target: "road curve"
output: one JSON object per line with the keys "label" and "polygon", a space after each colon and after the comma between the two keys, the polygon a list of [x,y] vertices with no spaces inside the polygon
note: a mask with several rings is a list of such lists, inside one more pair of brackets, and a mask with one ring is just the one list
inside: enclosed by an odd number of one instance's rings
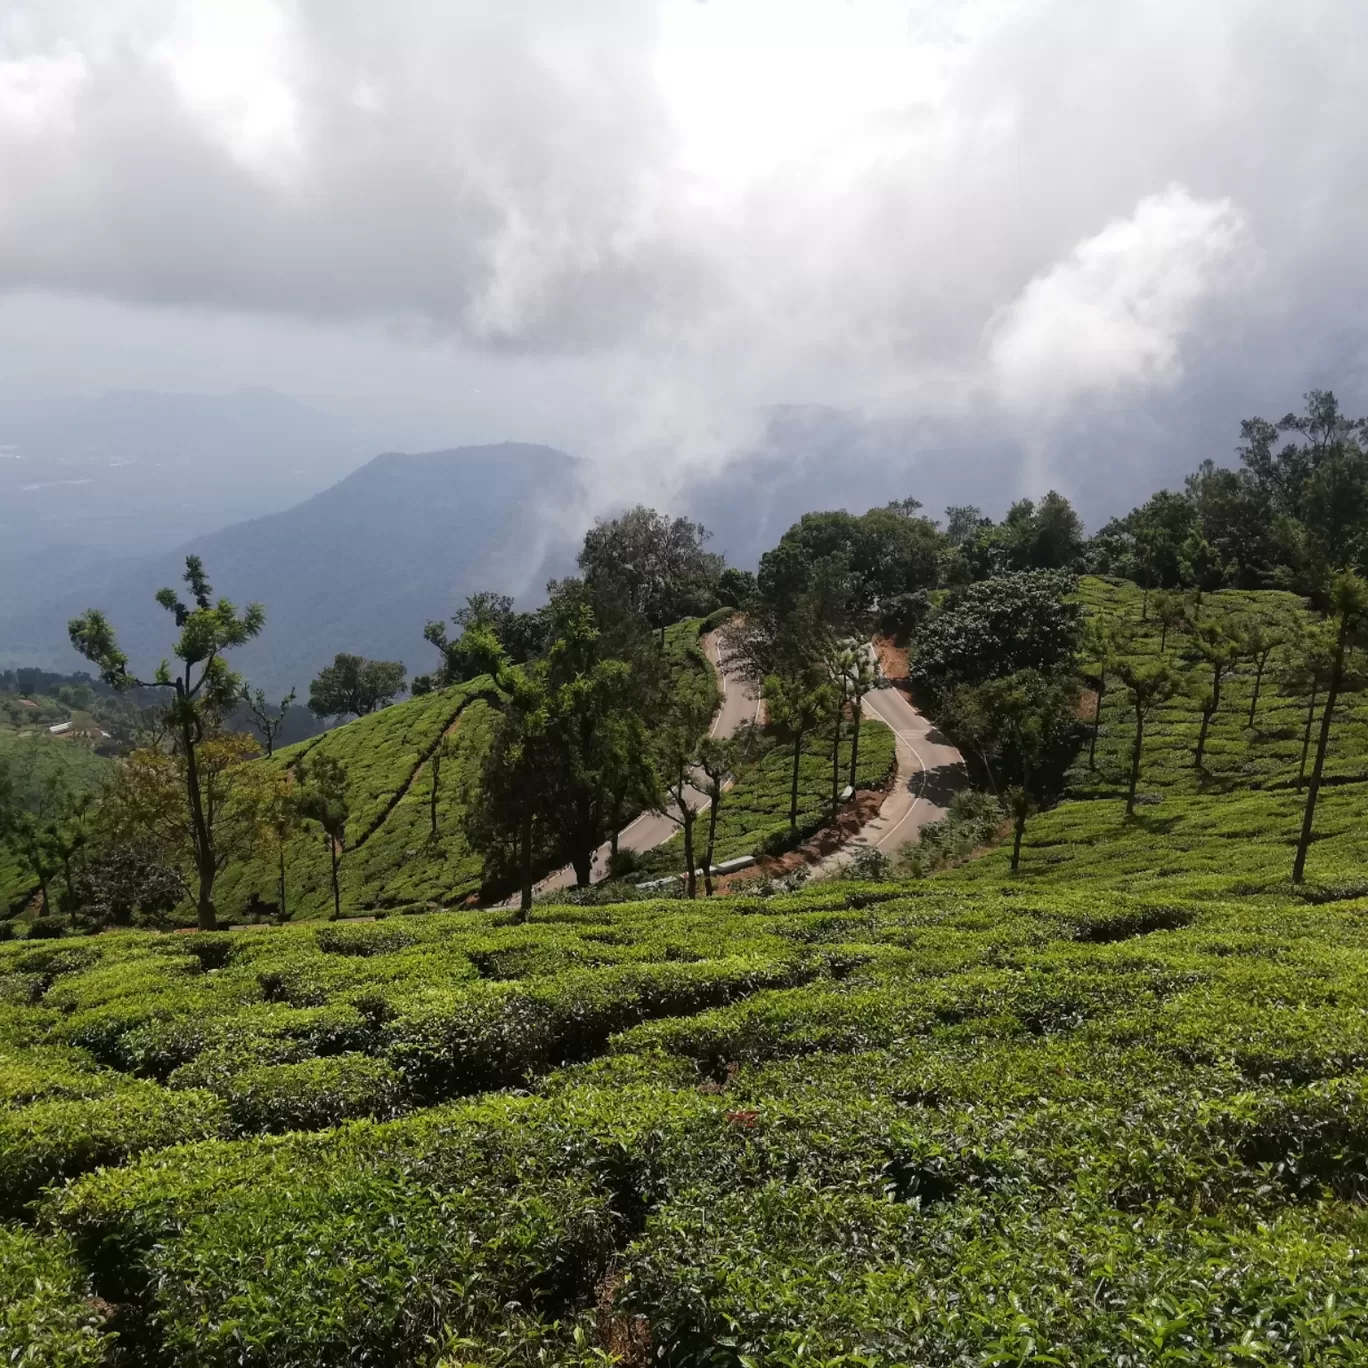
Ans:
{"label": "road curve", "polygon": [[[717,630],[700,639],[703,649],[714,667],[722,699],[709,731],[710,736],[731,737],[746,723],[761,720],[763,705],[755,684],[727,668],[721,657]],[[639,816],[619,833],[619,848],[645,852],[664,843],[679,830],[679,824],[660,813],[648,811]],[[567,865],[557,870],[535,885],[534,892],[540,893],[575,886],[575,873],[572,866]],[[611,845],[607,841],[594,852],[591,877],[595,883],[606,877]],[[702,808],[708,804],[706,796],[691,789],[693,805]]]}

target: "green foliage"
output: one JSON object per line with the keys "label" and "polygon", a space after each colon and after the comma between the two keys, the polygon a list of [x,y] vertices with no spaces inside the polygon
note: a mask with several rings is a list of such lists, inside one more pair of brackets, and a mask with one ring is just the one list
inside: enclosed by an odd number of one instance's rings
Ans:
{"label": "green foliage", "polygon": [[355,654],[337,653],[332,664],[324,668],[311,683],[308,707],[318,717],[353,715],[360,718],[389,705],[404,688],[405,670],[401,662],[369,660]]}
{"label": "green foliage", "polygon": [[98,1368],[107,1363],[111,1342],[104,1329],[105,1317],[89,1299],[87,1278],[68,1239],[15,1226],[0,1226],[0,1359],[13,1368]]}
{"label": "green foliage", "polygon": [[1075,586],[1071,578],[1048,570],[1003,575],[953,591],[919,632],[910,677],[935,697],[956,684],[972,684],[1028,668],[1049,674],[1070,662],[1079,643],[1080,615],[1077,606],[1067,597]]}
{"label": "green foliage", "polygon": [[[127,1155],[40,1198],[23,1233],[0,1238],[8,1334],[99,1334],[88,1293],[118,1306],[120,1345],[131,1361],[295,1365],[588,1362],[629,1345],[669,1363],[712,1363],[723,1339],[745,1357],[777,1362],[1164,1361],[1355,1362],[1368,1324],[1361,1175],[1368,1155],[1368,1030],[1356,1005],[1368,987],[1368,945],[1359,904],[1181,898],[963,878],[897,885],[838,880],[779,897],[535,909],[520,927],[504,913],[451,914],[374,924],[264,928],[215,939],[126,933],[83,942],[0,946],[0,971],[34,1021],[0,1059],[12,1115],[139,1096],[191,1100],[233,1139],[165,1134],[142,1149],[139,1112],[128,1110]],[[125,1072],[182,1056],[170,1087]]]}

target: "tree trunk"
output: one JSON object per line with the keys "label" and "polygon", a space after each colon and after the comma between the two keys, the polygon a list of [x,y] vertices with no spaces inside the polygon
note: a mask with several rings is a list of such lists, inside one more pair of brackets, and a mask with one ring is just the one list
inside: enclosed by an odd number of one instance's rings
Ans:
{"label": "tree trunk", "polygon": [[1196,594],[1194,616],[1194,623],[1199,622],[1202,604],[1203,590],[1200,584],[1196,586]]}
{"label": "tree trunk", "polygon": [[533,884],[532,875],[532,812],[530,806],[525,804],[521,819],[520,844],[520,865],[521,885],[519,922],[526,921],[531,909]]}
{"label": "tree trunk", "polygon": [[1265,666],[1265,662],[1260,661],[1256,669],[1256,678],[1249,713],[1248,726],[1251,730],[1254,727],[1256,712],[1261,690],[1261,681]]}
{"label": "tree trunk", "polygon": [[40,885],[40,892],[42,903],[42,915],[47,915],[52,912],[52,908],[46,874],[39,863],[35,861],[35,873]]}
{"label": "tree trunk", "polygon": [[1127,817],[1133,814],[1140,771],[1144,726],[1143,715],[1137,707],[1136,730],[1133,744],[1126,811]]}
{"label": "tree trunk", "polygon": [[1144,587],[1142,598],[1142,623],[1148,621],[1148,599],[1150,591],[1150,586],[1149,577],[1147,576],[1146,583]]}
{"label": "tree trunk", "polygon": [[1168,622],[1164,621],[1161,625],[1161,656],[1166,652],[1166,642],[1168,627]]}
{"label": "tree trunk", "polygon": [[337,851],[337,841],[330,835],[328,839],[331,870],[331,878],[334,906],[333,920],[340,920],[340,890],[338,874],[339,861]]}
{"label": "tree trunk", "polygon": [[841,718],[838,712],[836,719],[832,752],[831,793],[831,822],[835,822],[839,805],[840,781],[840,757],[839,750],[841,738]]}
{"label": "tree trunk", "polygon": [[1313,680],[1312,689],[1308,705],[1304,731],[1303,744],[1301,752],[1297,791],[1301,791],[1305,784],[1306,768],[1315,713],[1315,707],[1318,694],[1318,678]]}
{"label": "tree trunk", "polygon": [[204,931],[217,931],[218,925],[212,895],[216,866],[211,835],[205,815],[198,777],[196,750],[189,720],[181,720],[182,743],[185,749],[187,793],[193,833],[199,886],[197,904],[197,928]]}
{"label": "tree trunk", "polygon": [[697,890],[693,838],[695,815],[693,811],[683,799],[682,788],[680,805],[687,875],[686,880],[686,890],[688,899],[696,899]]}
{"label": "tree trunk", "polygon": [[1345,647],[1349,629],[1349,617],[1347,613],[1342,620],[1323,708],[1315,758],[1307,791],[1303,822],[1294,863],[1292,878],[1294,885],[1303,882],[1306,857],[1314,830],[1314,818],[1337,695],[1341,684]]}
{"label": "tree trunk", "polygon": [[1023,814],[1019,814],[1015,820],[1014,841],[1010,867],[1011,871],[1015,873],[1019,870],[1020,853],[1027,817]]}
{"label": "tree trunk", "polygon": [[279,914],[282,922],[288,919],[286,900],[286,877],[284,847],[282,843],[279,852],[278,887]]}
{"label": "tree trunk", "polygon": [[789,822],[791,832],[796,834],[796,820],[798,805],[799,771],[802,741],[802,732],[795,737],[791,785],[791,792]]}
{"label": "tree trunk", "polygon": [[1199,736],[1195,754],[1194,767],[1198,769],[1202,768],[1205,742],[1207,738],[1208,730],[1213,709],[1202,709],[1202,720],[1199,732]]}
{"label": "tree trunk", "polygon": [[610,839],[610,862],[615,861],[618,856],[622,809],[623,804],[621,798],[615,798],[613,803]]}
{"label": "tree trunk", "polygon": [[438,832],[437,819],[439,783],[440,778],[441,760],[440,749],[433,752],[430,801],[430,839],[436,841]]}
{"label": "tree trunk", "polygon": [[571,863],[575,874],[577,887],[590,887],[592,880],[592,871],[593,851],[579,848],[572,852]]}
{"label": "tree trunk", "polygon": [[1095,755],[1100,725],[1100,718],[1105,688],[1105,675],[1099,681],[1099,685],[1096,696],[1095,713],[1090,744],[1089,761],[1089,770],[1096,771]]}
{"label": "tree trunk", "polygon": [[713,781],[710,792],[710,809],[707,841],[701,863],[706,895],[710,898],[713,894],[712,875],[712,866],[716,827],[721,795],[721,779]]}
{"label": "tree trunk", "polygon": [[858,755],[863,705],[862,698],[857,698],[854,704],[852,740],[852,749],[850,762],[849,783],[853,791],[856,786]]}

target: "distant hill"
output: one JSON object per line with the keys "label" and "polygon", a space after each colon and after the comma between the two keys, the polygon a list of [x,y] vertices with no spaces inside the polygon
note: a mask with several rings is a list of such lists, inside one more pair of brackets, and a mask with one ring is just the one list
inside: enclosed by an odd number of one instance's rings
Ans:
{"label": "distant hill", "polygon": [[267,606],[267,626],[262,638],[234,654],[234,662],[256,684],[275,694],[296,686],[303,697],[310,678],[340,650],[404,661],[411,671],[429,668],[431,649],[420,636],[425,620],[449,614],[473,590],[491,588],[536,598],[548,576],[571,569],[581,527],[581,483],[576,460],[549,447],[509,443],[413,455],[381,454],[326,491],[282,512],[195,537],[170,552],[54,588],[23,610],[0,617],[0,660],[71,670],[80,664],[65,641],[67,618],[93,605],[105,610],[119,630],[121,642],[138,669],[150,670],[169,648],[171,621],[152,599],[159,586],[178,583],[187,552],[202,556],[215,590],[239,603],[256,600]]}
{"label": "distant hill", "polygon": [[167,550],[185,539],[292,506],[333,483],[358,465],[362,457],[342,427],[320,412],[269,389],[253,389],[224,394],[117,391],[86,400],[0,404],[0,587],[8,594],[24,590],[36,557],[41,556],[44,575]]}

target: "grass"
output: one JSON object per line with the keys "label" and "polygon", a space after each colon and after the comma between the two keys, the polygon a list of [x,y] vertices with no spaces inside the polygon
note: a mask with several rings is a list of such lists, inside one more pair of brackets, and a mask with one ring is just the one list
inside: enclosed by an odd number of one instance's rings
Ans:
{"label": "grass", "polygon": [[[97,754],[89,744],[80,740],[65,740],[47,735],[45,730],[0,725],[0,768],[7,768],[16,781],[22,798],[35,806],[48,786],[54,784],[75,794],[98,791],[108,779],[114,762]],[[37,893],[38,883],[12,848],[0,840],[0,916],[18,911]]]}
{"label": "grass", "polygon": [[[1124,690],[1114,679],[1105,694],[1095,771],[1088,770],[1086,742],[1069,776],[1066,800],[1028,823],[1018,879],[1028,885],[1069,887],[1080,882],[1134,892],[1165,890],[1211,896],[1262,894],[1320,899],[1368,888],[1368,833],[1361,820],[1368,800],[1368,694],[1354,690],[1340,695],[1305,886],[1295,891],[1289,877],[1304,802],[1296,785],[1308,699],[1284,687],[1285,673],[1273,661],[1266,673],[1252,729],[1247,725],[1254,669],[1245,662],[1225,683],[1200,770],[1193,763],[1200,717],[1194,697],[1182,692],[1154,712],[1146,725],[1139,807],[1130,819],[1124,811],[1133,723]],[[1134,658],[1157,659],[1161,640],[1157,622],[1140,623],[1142,592],[1132,584],[1089,578],[1081,583],[1082,600],[1091,615],[1128,619],[1138,628]],[[1231,622],[1252,610],[1310,617],[1297,598],[1281,593],[1232,591],[1205,595],[1202,619]],[[967,883],[996,883],[1007,877],[1007,852],[995,851],[947,876]],[[1167,654],[1194,687],[1205,677],[1186,634],[1170,635]]]}
{"label": "grass", "polygon": [[0,1099],[8,1109],[0,1188],[12,1222],[0,1230],[0,1284],[8,1294],[3,1346],[51,1345],[30,1362],[95,1363],[135,1365],[590,1364],[611,1353],[630,1363],[1356,1363],[1368,1332],[1364,1163],[1368,1156],[1368,899],[1323,905],[1138,897],[1103,889],[971,888],[932,878],[910,885],[823,884],[777,898],[537,910],[523,927],[499,911],[170,937],[128,932],[79,943],[0,946]]}
{"label": "grass", "polygon": [[[490,705],[492,682],[483,678],[447,690],[406,701],[280,751],[267,764],[288,768],[313,754],[334,756],[347,766],[351,812],[346,849],[339,873],[344,914],[443,907],[461,902],[480,890],[482,861],[466,844],[462,831],[462,791],[475,776],[496,717]],[[290,842],[286,860],[286,904],[292,919],[316,919],[332,914],[329,859],[325,842],[315,826],[307,825],[305,831]],[[216,886],[216,900],[223,914],[237,916],[250,906],[271,907],[278,903],[276,855],[264,851],[258,859],[230,866]],[[707,620],[689,618],[666,629],[665,651],[674,674],[713,670],[698,642]],[[436,836],[431,828],[432,756],[443,735],[448,743],[440,769]]]}
{"label": "grass", "polygon": [[[1367,742],[1358,695],[1349,698],[1306,889],[1286,884],[1298,799],[1283,713],[1299,704],[1271,689],[1250,732],[1239,719],[1240,677],[1215,723],[1207,773],[1191,768],[1192,702],[1176,700],[1153,730],[1136,818],[1124,820],[1122,699],[1107,707],[1097,774],[1078,763],[1067,800],[1029,823],[1021,875],[1009,877],[1003,851],[915,883],[826,882],[776,896],[535,909],[527,924],[491,910],[173,936],[137,932],[0,947],[0,1354],[31,1364],[449,1368],[462,1364],[870,1365],[1355,1365],[1368,1359],[1368,890],[1360,832]],[[1091,580],[1082,589],[1095,611],[1128,612],[1138,593]],[[767,813],[781,785],[751,783]]]}

